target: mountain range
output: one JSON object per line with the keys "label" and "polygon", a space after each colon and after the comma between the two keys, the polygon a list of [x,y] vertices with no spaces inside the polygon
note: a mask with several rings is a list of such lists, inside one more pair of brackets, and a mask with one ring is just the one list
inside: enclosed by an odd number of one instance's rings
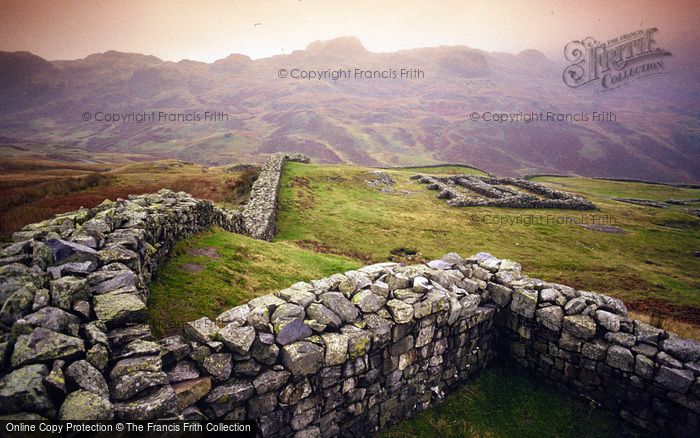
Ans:
{"label": "mountain range", "polygon": [[[237,53],[209,64],[190,60],[172,62],[146,55],[111,51],[72,61],[49,61],[28,52],[0,52],[0,144],[21,152],[43,144],[87,151],[139,154],[213,164],[262,161],[266,155],[278,151],[300,151],[318,162],[386,166],[404,166],[443,163],[465,163],[502,176],[550,173],[677,182],[700,182],[700,93],[696,73],[672,57],[665,60],[665,73],[635,81],[622,88],[600,93],[595,87],[568,88],[561,79],[566,63],[550,59],[536,49],[514,54],[487,52],[462,46],[419,48],[389,53],[369,53],[355,37],[345,37],[311,44],[304,50],[257,60]],[[497,122],[483,120],[483,113],[549,113],[564,114],[613,113],[614,120],[597,121]],[[95,121],[99,114],[149,114],[154,113],[189,115],[225,113],[224,120],[175,121],[163,120],[113,122]],[[290,76],[312,71],[330,76],[339,70],[347,71],[349,78],[295,79]],[[400,78],[401,69],[417,73],[414,78]],[[355,69],[366,72],[354,78]],[[470,118],[475,111],[480,120]]]}

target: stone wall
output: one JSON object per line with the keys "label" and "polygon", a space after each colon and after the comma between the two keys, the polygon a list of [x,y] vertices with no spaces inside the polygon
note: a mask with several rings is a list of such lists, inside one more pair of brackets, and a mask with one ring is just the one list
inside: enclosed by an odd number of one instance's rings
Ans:
{"label": "stone wall", "polygon": [[639,427],[661,434],[676,436],[697,436],[700,426],[700,344],[628,317],[625,305],[619,300],[603,295],[537,280],[522,281],[516,278],[500,278],[505,281],[490,283],[488,287],[493,299],[503,308],[499,313],[499,343],[504,356],[513,363],[526,368],[563,388],[593,401]]}
{"label": "stone wall", "polygon": [[[260,215],[258,206],[275,205],[281,169],[285,160],[308,162],[308,158],[298,154],[274,154],[256,183],[245,213],[219,208],[208,201],[195,199],[188,194],[162,190],[156,194],[132,196],[127,200],[107,201],[92,209],[82,208],[24,228],[13,235],[14,243],[3,246],[0,256],[0,412],[12,414],[24,412],[54,418],[159,418],[179,413],[169,378],[162,370],[162,361],[171,357],[160,358],[161,346],[154,342],[147,321],[148,283],[160,262],[168,255],[177,241],[212,226],[218,226],[232,232],[270,238],[274,230],[274,215]],[[249,221],[256,218],[267,221],[261,229]]]}
{"label": "stone wall", "polygon": [[[180,417],[190,419],[256,419],[264,436],[331,436],[341,431],[360,436],[407,417],[429,405],[486,365],[493,349],[494,307],[481,306],[482,297],[465,278],[469,267],[447,270],[445,261],[410,268],[387,262],[308,283],[300,283],[224,312],[213,321],[204,318],[185,324],[182,335],[155,341],[147,322],[147,284],[158,261],[166,256],[177,240],[200,230],[208,224],[221,224],[234,215],[184,194],[162,190],[159,194],[139,196],[59,216],[15,233],[15,243],[2,248],[0,287],[3,295],[0,391],[0,413],[11,418],[143,420]],[[223,224],[238,232],[242,229],[239,220]]]}
{"label": "stone wall", "polygon": [[283,166],[285,161],[293,161],[305,163],[309,163],[309,158],[301,154],[276,153],[271,156],[261,171],[259,176],[252,188],[250,199],[243,212],[244,224],[247,234],[252,238],[270,241],[276,233],[275,225],[278,195]]}
{"label": "stone wall", "polygon": [[[0,340],[0,412],[7,414],[27,412],[51,418],[112,418],[115,411],[126,418],[130,408],[119,401],[129,397],[122,391],[139,391],[144,378],[156,378],[162,385],[161,393],[172,392],[165,374],[155,370],[156,359],[148,370],[122,375],[119,360],[159,351],[158,345],[145,340],[151,338],[147,320],[148,283],[160,261],[167,256],[177,241],[215,224],[233,232],[243,232],[241,213],[221,209],[187,194],[163,190],[156,194],[131,197],[127,200],[105,201],[99,207],[58,215],[53,219],[27,226],[12,236],[15,243],[5,246],[0,253]],[[153,405],[154,413],[165,413],[168,408]]]}
{"label": "stone wall", "polygon": [[209,202],[165,190],[62,215],[19,231],[0,255],[0,414],[23,418],[78,419],[255,419],[263,436],[362,436],[408,417],[433,404],[495,359],[530,369],[534,374],[597,402],[631,422],[648,429],[683,436],[697,432],[700,409],[700,344],[628,318],[624,303],[613,298],[531,278],[521,274],[519,264],[483,253],[464,259],[453,253],[424,265],[410,266],[385,263],[300,284],[228,310],[213,320],[204,317],[184,325],[182,334],[155,341],[147,323],[147,285],[158,262],[166,257],[176,241],[215,223],[237,233],[245,230],[241,214],[216,208]]}
{"label": "stone wall", "polygon": [[263,436],[329,437],[338,435],[363,436],[406,418],[431,405],[484,367],[494,351],[494,307],[481,306],[482,298],[473,282],[462,280],[470,268],[465,264],[454,270],[446,270],[447,264],[438,260],[432,265],[403,267],[393,263],[382,263],[307,283],[298,283],[287,289],[251,301],[222,313],[213,321],[205,317],[186,324],[182,336],[174,336],[160,341],[165,349],[179,352],[165,366],[175,389],[184,418],[255,419]]}

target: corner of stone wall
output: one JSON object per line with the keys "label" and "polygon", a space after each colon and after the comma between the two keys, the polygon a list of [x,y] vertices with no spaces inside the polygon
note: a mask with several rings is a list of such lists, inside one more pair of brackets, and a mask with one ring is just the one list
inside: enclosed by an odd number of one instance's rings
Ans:
{"label": "corner of stone wall", "polygon": [[[201,394],[188,400],[191,404],[182,415],[200,415],[209,419],[243,418],[256,420],[263,436],[334,436],[342,431],[348,436],[363,436],[405,419],[441,400],[445,394],[483,369],[491,358],[495,309],[491,304],[483,305],[478,285],[466,277],[471,268],[466,261],[453,254],[445,260],[434,261],[427,265],[403,266],[392,263],[382,263],[307,283],[301,282],[279,292],[257,298],[223,313],[214,320],[203,318],[186,324],[183,335],[164,339],[163,344],[183,352],[166,366],[172,381],[181,379],[202,386]],[[180,375],[184,369],[192,374]]]}
{"label": "corner of stone wall", "polygon": [[630,318],[622,301],[605,295],[526,277],[520,273],[519,265],[506,260],[499,260],[484,254],[480,263],[486,270],[479,275],[488,278],[487,289],[501,310],[497,319],[500,357],[573,393],[593,401],[638,427],[657,433],[670,433],[674,436],[697,436],[700,424],[700,343]]}

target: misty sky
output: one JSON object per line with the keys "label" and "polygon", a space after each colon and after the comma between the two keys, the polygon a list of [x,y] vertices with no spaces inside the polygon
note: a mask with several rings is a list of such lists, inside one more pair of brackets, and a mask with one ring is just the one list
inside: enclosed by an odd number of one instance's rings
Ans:
{"label": "misty sky", "polygon": [[165,60],[177,61],[187,59],[211,62],[235,53],[261,58],[305,48],[310,42],[348,35],[357,36],[369,50],[376,52],[441,45],[463,45],[484,50],[516,53],[529,48],[540,49],[553,59],[563,59],[562,50],[567,42],[589,36],[603,40],[648,27],[658,27],[658,45],[673,52],[695,54],[700,43],[700,0],[648,1],[603,0],[465,1],[440,0],[434,1],[393,0],[386,1],[344,0],[170,1],[126,0],[120,1],[80,0],[0,0],[0,51],[26,50],[50,60],[82,58],[90,54],[112,50],[150,54]]}

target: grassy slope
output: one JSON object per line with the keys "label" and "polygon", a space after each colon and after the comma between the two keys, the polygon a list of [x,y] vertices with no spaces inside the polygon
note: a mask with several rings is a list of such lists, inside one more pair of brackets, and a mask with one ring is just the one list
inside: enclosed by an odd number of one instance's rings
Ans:
{"label": "grassy slope", "polygon": [[558,392],[553,388],[540,381],[501,367],[495,367],[486,370],[474,381],[467,384],[448,396],[443,403],[420,413],[412,419],[394,426],[381,434],[382,438],[431,437],[452,438],[485,437],[600,437],[645,436],[642,432],[631,429],[607,412],[593,409],[584,401]]}
{"label": "grassy slope", "polygon": [[[357,268],[361,263],[343,257],[315,253],[284,242],[270,243],[256,240],[219,230],[213,230],[198,235],[191,239],[179,242],[174,252],[164,267],[158,271],[158,278],[150,284],[149,309],[152,327],[157,336],[179,333],[182,323],[204,316],[214,318],[224,310],[246,302],[251,298],[285,288],[298,281],[310,280]],[[187,252],[192,248],[217,248],[220,258],[191,255]],[[181,266],[187,263],[197,265],[204,269],[198,272],[185,272]]]}
{"label": "grassy slope", "polygon": [[[277,241],[324,242],[329,251],[350,254],[372,261],[385,261],[393,248],[403,247],[415,249],[428,259],[439,257],[450,250],[466,255],[481,251],[488,251],[499,257],[520,261],[528,274],[552,281],[559,281],[582,289],[595,290],[625,299],[656,298],[680,305],[700,306],[700,280],[696,277],[700,269],[700,259],[691,253],[700,249],[700,221],[679,208],[657,209],[612,201],[609,196],[634,196],[656,198],[699,198],[700,191],[634,183],[620,183],[573,178],[540,178],[551,186],[583,193],[602,209],[597,212],[577,212],[557,210],[530,210],[495,208],[453,208],[435,197],[436,193],[409,179],[415,170],[387,170],[397,182],[394,193],[384,193],[367,187],[368,170],[357,167],[290,164],[286,165],[282,185]],[[611,217],[626,234],[612,234],[589,230],[575,225],[554,223],[560,216],[592,221],[593,215],[598,218]],[[499,224],[494,222],[528,220],[545,222],[537,224]]]}

